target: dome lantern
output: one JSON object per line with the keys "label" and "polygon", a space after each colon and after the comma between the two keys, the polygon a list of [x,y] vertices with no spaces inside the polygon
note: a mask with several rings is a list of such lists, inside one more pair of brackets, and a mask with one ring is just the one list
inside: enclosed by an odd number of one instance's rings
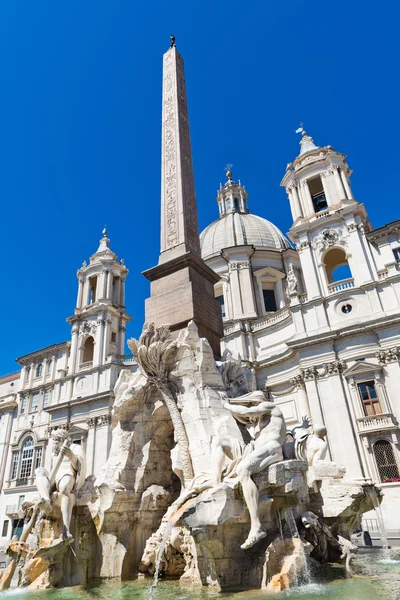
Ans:
{"label": "dome lantern", "polygon": [[232,177],[232,165],[226,165],[226,174],[227,180],[225,184],[220,186],[217,195],[217,201],[219,208],[220,219],[227,214],[235,213],[248,214],[247,199],[248,195],[245,189],[241,184],[234,181]]}

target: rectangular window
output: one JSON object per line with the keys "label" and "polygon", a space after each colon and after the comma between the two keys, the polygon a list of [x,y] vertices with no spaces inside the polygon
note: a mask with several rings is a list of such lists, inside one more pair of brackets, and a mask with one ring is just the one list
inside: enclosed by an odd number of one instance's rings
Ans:
{"label": "rectangular window", "polygon": [[42,460],[43,448],[41,447],[37,447],[36,450],[35,465],[35,469],[39,468],[41,466]]}
{"label": "rectangular window", "polygon": [[13,522],[11,537],[12,537],[16,536],[18,540],[19,539],[23,531],[24,519],[14,519]]}
{"label": "rectangular window", "polygon": [[21,495],[19,496],[18,505],[18,509],[20,509],[25,500],[25,495]]}
{"label": "rectangular window", "polygon": [[20,475],[19,479],[24,480],[31,476],[32,469],[33,455],[34,449],[33,445],[28,447],[23,450]]}
{"label": "rectangular window", "polygon": [[111,335],[111,343],[115,344],[116,342],[116,332],[112,332]]}
{"label": "rectangular window", "polygon": [[23,396],[21,400],[21,403],[20,414],[25,414],[27,406],[27,402],[28,398],[27,396]]}
{"label": "rectangular window", "polygon": [[31,412],[34,412],[38,410],[39,404],[40,393],[38,392],[36,392],[32,394],[31,401]]}
{"label": "rectangular window", "polygon": [[223,294],[220,295],[216,297],[216,299],[220,304],[221,305],[222,317],[225,318],[226,316],[225,303]]}
{"label": "rectangular window", "polygon": [[12,458],[11,479],[16,479],[18,470],[19,456],[19,451],[17,451],[13,453]]}
{"label": "rectangular window", "polygon": [[43,409],[44,409],[48,407],[50,402],[50,391],[49,389],[45,389],[43,395]]}
{"label": "rectangular window", "polygon": [[398,248],[393,249],[394,259],[395,257],[396,262],[400,263],[400,247]]}
{"label": "rectangular window", "polygon": [[2,533],[2,537],[7,537],[8,532],[8,528],[9,520],[5,520],[3,523]]}
{"label": "rectangular window", "polygon": [[378,414],[382,414],[382,410],[379,399],[376,392],[375,385],[375,381],[369,381],[358,384],[358,387],[363,406],[365,416],[370,416]]}
{"label": "rectangular window", "polygon": [[273,312],[277,310],[276,300],[275,297],[275,293],[273,289],[263,289],[263,294],[264,306],[265,312]]}
{"label": "rectangular window", "polygon": [[328,206],[321,178],[319,176],[308,180],[307,184],[312,198],[314,209],[316,213],[326,209]]}

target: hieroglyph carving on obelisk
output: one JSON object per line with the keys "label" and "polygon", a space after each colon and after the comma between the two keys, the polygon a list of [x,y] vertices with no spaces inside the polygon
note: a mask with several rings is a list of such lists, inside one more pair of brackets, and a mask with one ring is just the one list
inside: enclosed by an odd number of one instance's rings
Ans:
{"label": "hieroglyph carving on obelisk", "polygon": [[163,65],[163,97],[162,120],[162,203],[161,226],[161,254],[175,248],[174,254],[180,255],[190,251],[200,256],[200,250],[196,201],[186,94],[183,59],[174,45],[164,54]]}

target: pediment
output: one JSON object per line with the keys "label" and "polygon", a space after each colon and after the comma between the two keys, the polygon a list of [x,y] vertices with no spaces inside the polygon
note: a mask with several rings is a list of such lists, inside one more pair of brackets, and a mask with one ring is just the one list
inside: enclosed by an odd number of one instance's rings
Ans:
{"label": "pediment", "polygon": [[83,425],[79,426],[80,425],[72,425],[70,429],[68,431],[69,436],[75,436],[79,435],[83,436],[87,436],[88,432],[88,427]]}
{"label": "pediment", "polygon": [[382,366],[378,364],[365,361],[357,361],[354,365],[343,372],[343,375],[347,377],[351,376],[355,376],[355,375],[380,371],[382,370]]}
{"label": "pediment", "polygon": [[254,276],[257,278],[263,277],[268,275],[273,277],[274,278],[279,279],[283,279],[285,276],[285,274],[278,270],[272,267],[265,267],[265,268],[254,271]]}

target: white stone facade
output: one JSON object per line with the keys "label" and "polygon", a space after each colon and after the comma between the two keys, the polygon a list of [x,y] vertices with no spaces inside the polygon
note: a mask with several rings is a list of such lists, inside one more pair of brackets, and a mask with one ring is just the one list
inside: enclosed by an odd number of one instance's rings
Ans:
{"label": "white stone facade", "polygon": [[[347,468],[347,475],[353,478],[369,478],[380,484],[385,495],[382,509],[391,544],[400,536],[400,466],[399,439],[400,399],[398,394],[400,376],[400,220],[373,231],[364,206],[355,200],[349,182],[350,172],[344,156],[330,147],[319,147],[303,132],[300,155],[288,165],[282,183],[288,193],[293,219],[289,236],[296,250],[279,239],[268,239],[269,225],[265,225],[265,236],[253,232],[246,240],[232,238],[234,223],[247,219],[247,205],[240,202],[244,188],[234,182],[228,172],[228,181],[218,193],[221,225],[210,225],[201,235],[203,259],[222,277],[214,290],[223,307],[225,337],[221,347],[239,355],[251,371],[255,387],[267,390],[282,410],[289,425],[298,423],[302,415],[310,415],[315,423],[323,423],[327,426],[330,459]],[[224,235],[210,243],[210,227],[213,233],[224,228]],[[233,201],[226,207],[225,196],[230,189]],[[370,528],[375,526],[375,514],[368,514]],[[347,270],[346,276],[336,277],[341,268]]]}
{"label": "white stone facade", "polygon": [[22,368],[20,372],[0,379],[0,550],[5,547],[13,532],[18,534],[22,522],[18,517],[18,510],[22,503],[37,495],[34,483],[35,467],[43,466],[50,470],[51,454],[49,447],[49,434],[53,428],[67,428],[72,438],[84,446],[87,456],[87,475],[97,474],[108,457],[111,441],[111,409],[114,398],[114,387],[121,368],[135,368],[131,357],[123,356],[126,324],[131,318],[125,313],[124,288],[128,270],[110,249],[105,230],[98,251],[78,271],[78,296],[74,315],[67,319],[72,328],[70,341],[48,347],[17,359]]}

